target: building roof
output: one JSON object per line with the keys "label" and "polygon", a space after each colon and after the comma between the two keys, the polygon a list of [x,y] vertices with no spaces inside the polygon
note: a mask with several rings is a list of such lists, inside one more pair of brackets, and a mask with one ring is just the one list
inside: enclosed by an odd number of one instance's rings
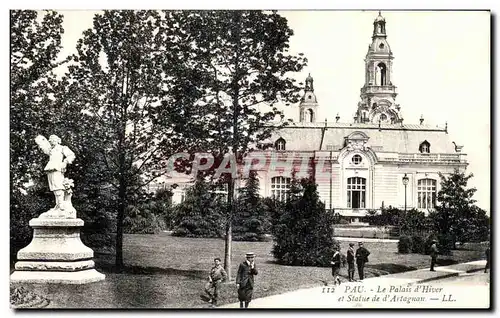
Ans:
{"label": "building roof", "polygon": [[367,143],[374,151],[408,153],[418,153],[420,144],[425,141],[430,143],[430,153],[455,153],[455,147],[445,129],[428,125],[400,124],[381,124],[381,125],[369,123],[326,123],[326,129],[322,142],[322,131],[325,126],[325,123],[292,123],[288,126],[280,129],[276,131],[271,139],[273,142],[281,137],[286,141],[286,150],[297,151],[331,150],[337,151],[343,148],[345,138],[356,131],[363,131],[369,138]]}

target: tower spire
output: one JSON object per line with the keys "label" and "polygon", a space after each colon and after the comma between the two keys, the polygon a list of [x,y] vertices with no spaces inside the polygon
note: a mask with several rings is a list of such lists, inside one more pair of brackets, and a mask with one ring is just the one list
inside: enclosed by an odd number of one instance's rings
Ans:
{"label": "tower spire", "polygon": [[381,11],[379,11],[379,13],[375,20],[374,19],[374,24],[373,37],[384,37],[386,36],[385,23],[385,18],[381,15]]}
{"label": "tower spire", "polygon": [[380,11],[379,12],[373,23],[373,31],[372,42],[369,46],[365,61],[365,83],[361,90],[361,100],[358,104],[357,114],[358,114],[356,121],[360,122],[385,123],[397,123],[401,122],[399,110],[399,105],[394,102],[397,95],[396,88],[391,82],[392,72],[392,65],[393,55],[387,40],[386,27],[386,22]]}
{"label": "tower spire", "polygon": [[305,81],[305,91],[309,91],[314,92],[313,81],[314,83],[314,81],[310,73],[309,74]]}
{"label": "tower spire", "polygon": [[317,117],[317,111],[318,105],[316,96],[314,92],[313,82],[314,82],[313,78],[310,72],[305,81],[304,95],[301,99],[299,106],[299,113],[300,111],[299,117],[300,122],[315,122]]}

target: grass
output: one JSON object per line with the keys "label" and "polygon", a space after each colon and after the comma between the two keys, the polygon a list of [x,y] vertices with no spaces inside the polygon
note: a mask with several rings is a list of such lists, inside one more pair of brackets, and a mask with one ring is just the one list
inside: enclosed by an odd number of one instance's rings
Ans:
{"label": "grass", "polygon": [[[158,235],[125,235],[124,244],[124,257],[126,268],[121,274],[113,270],[112,264],[114,260],[114,255],[96,255],[97,269],[107,275],[105,281],[82,285],[61,285],[21,284],[26,288],[37,294],[49,299],[50,303],[46,308],[190,308],[208,306],[200,298],[210,268],[215,257],[223,258],[224,248],[224,241],[220,239],[202,239],[173,237],[166,234]],[[237,302],[234,280],[239,263],[244,260],[245,253],[251,251],[257,254],[256,263],[259,270],[254,291],[254,298],[263,297],[303,288],[318,286],[332,281],[330,268],[295,266],[285,266],[276,264],[271,254],[272,242],[233,242],[232,273],[233,281],[223,285],[219,304]],[[372,252],[364,274],[369,277],[429,267],[430,263],[430,256],[415,254],[398,254],[396,242],[366,242],[364,246]],[[483,251],[469,250],[457,250],[450,256],[441,258],[445,264],[464,262],[483,258]],[[341,250],[345,253],[349,242],[341,241]],[[347,277],[346,268],[341,268],[341,274]]]}

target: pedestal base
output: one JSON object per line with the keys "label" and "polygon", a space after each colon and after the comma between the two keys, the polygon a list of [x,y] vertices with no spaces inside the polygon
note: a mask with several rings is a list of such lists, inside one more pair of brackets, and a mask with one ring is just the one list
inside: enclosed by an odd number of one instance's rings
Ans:
{"label": "pedestal base", "polygon": [[16,271],[11,274],[11,282],[16,283],[43,283],[66,284],[83,284],[100,281],[105,279],[105,275],[97,272],[94,268],[89,270],[74,272],[62,272],[40,271]]}
{"label": "pedestal base", "polygon": [[85,223],[80,219],[35,218],[31,220],[29,224],[34,230],[33,239],[29,245],[18,252],[18,261],[15,265],[15,271],[11,276],[11,282],[73,284],[82,284],[99,281],[105,279],[105,275],[98,272],[94,269],[93,250],[83,244],[80,238],[80,228]]}

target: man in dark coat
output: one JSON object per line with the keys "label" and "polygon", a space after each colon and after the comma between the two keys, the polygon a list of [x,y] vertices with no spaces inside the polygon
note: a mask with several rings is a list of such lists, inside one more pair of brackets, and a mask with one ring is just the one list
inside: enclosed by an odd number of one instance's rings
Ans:
{"label": "man in dark coat", "polygon": [[238,288],[238,298],[240,302],[240,308],[243,308],[243,303],[245,308],[248,308],[249,303],[252,299],[254,283],[254,275],[258,274],[255,264],[255,257],[254,253],[246,253],[246,261],[242,262],[239,266],[237,275],[236,279],[236,283]]}
{"label": "man in dark coat", "polygon": [[364,279],[364,269],[365,263],[369,262],[368,261],[368,257],[371,253],[363,246],[363,242],[359,242],[358,244],[359,246],[357,250],[356,251],[355,255],[358,271],[360,281]]}
{"label": "man in dark coat", "polygon": [[437,240],[433,240],[432,243],[430,250],[431,262],[430,271],[435,271],[434,268],[435,265],[437,261],[438,251],[438,249],[436,245]]}
{"label": "man in dark coat", "polygon": [[484,273],[487,273],[487,271],[490,267],[490,247],[489,244],[485,252],[486,258],[486,265],[484,271]]}
{"label": "man in dark coat", "polygon": [[349,247],[347,251],[347,256],[346,258],[348,266],[348,274],[349,280],[350,282],[354,281],[354,274],[355,270],[354,263],[355,258],[354,243],[349,243]]}

